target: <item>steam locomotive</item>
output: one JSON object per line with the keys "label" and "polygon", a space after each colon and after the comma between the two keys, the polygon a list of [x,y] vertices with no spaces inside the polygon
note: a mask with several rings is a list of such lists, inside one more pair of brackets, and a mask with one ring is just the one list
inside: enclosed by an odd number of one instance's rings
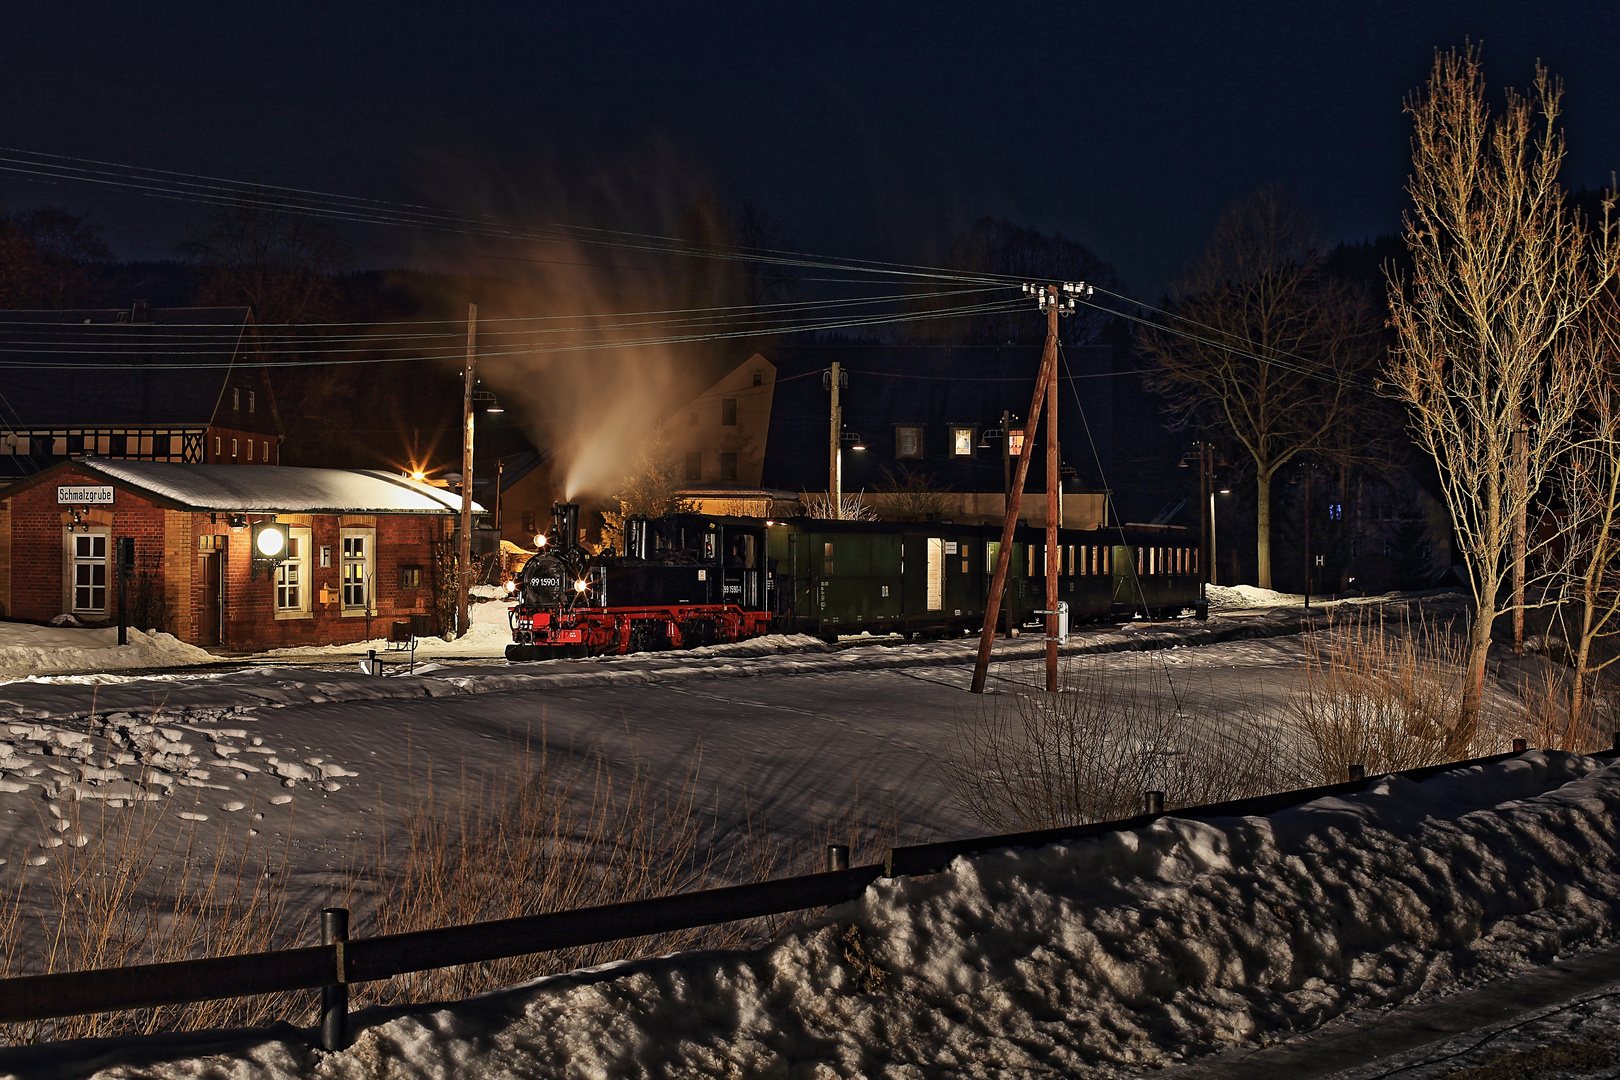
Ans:
{"label": "steam locomotive", "polygon": [[[782,521],[687,514],[625,520],[623,553],[592,555],[578,544],[578,506],[557,504],[549,543],[526,564],[514,583],[518,601],[508,613],[513,637],[505,656],[517,661],[688,648],[737,641],[770,633],[807,633],[831,640],[841,634],[898,632],[936,638],[980,628],[1000,545],[1001,527],[939,523],[858,522],[800,518]],[[1195,603],[1200,586],[1197,545],[1178,527],[1059,531],[1058,593],[1074,621],[1135,613],[1169,616]],[[1045,531],[1024,527],[1016,530],[1000,617],[1003,630],[1040,625],[1046,597]]]}

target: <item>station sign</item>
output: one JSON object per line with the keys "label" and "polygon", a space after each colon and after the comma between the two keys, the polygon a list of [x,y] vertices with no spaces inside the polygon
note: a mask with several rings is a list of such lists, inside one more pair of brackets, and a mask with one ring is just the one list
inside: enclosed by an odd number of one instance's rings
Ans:
{"label": "station sign", "polygon": [[111,505],[114,501],[114,487],[110,486],[58,486],[57,491],[57,505],[85,504],[100,505]]}

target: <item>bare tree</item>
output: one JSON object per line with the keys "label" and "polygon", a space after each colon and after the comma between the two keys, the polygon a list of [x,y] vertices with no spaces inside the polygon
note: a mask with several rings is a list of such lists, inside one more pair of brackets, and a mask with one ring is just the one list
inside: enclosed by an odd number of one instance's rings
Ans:
{"label": "bare tree", "polygon": [[1166,396],[1182,423],[1214,428],[1251,458],[1256,476],[1258,586],[1271,588],[1271,489],[1279,470],[1304,454],[1347,458],[1360,452],[1358,441],[1344,436],[1372,406],[1370,379],[1378,347],[1378,323],[1365,293],[1325,272],[1325,249],[1314,240],[1310,219],[1302,207],[1274,185],[1234,202],[1220,216],[1204,254],[1175,285],[1170,315],[1160,324],[1141,331],[1139,349],[1156,366],[1148,385]]}
{"label": "bare tree", "polygon": [[690,504],[677,496],[682,484],[680,470],[672,450],[668,433],[661,425],[652,430],[614,498],[620,509],[603,511],[602,550],[614,550],[622,545],[624,521],[630,517],[661,517],[690,510]]}
{"label": "bare tree", "polygon": [[1387,375],[1396,394],[1409,406],[1412,436],[1435,460],[1476,605],[1462,711],[1452,742],[1459,749],[1472,739],[1478,718],[1494,619],[1517,605],[1501,597],[1516,522],[1523,519],[1564,450],[1590,374],[1583,365],[1576,322],[1614,273],[1617,250],[1606,228],[1595,238],[1568,205],[1556,179],[1564,152],[1563,134],[1555,127],[1563,87],[1538,65],[1530,92],[1508,91],[1504,109],[1494,116],[1486,103],[1479,49],[1438,53],[1426,86],[1407,100],[1406,111],[1414,118],[1413,161],[1404,234],[1414,265],[1409,279],[1391,271],[1388,294],[1397,341]]}
{"label": "bare tree", "polygon": [[1566,644],[1572,673],[1563,742],[1582,729],[1589,717],[1588,685],[1600,672],[1620,660],[1620,653],[1601,654],[1600,643],[1620,635],[1620,401],[1615,398],[1620,344],[1620,315],[1614,311],[1611,295],[1608,302],[1594,306],[1593,332],[1577,338],[1578,353],[1596,374],[1592,391],[1577,416],[1572,448],[1555,466],[1552,481],[1554,499],[1546,512],[1554,528],[1536,530],[1553,538],[1543,551],[1550,569],[1547,582],[1556,596],[1557,621]]}
{"label": "bare tree", "polygon": [[335,304],[332,275],[349,263],[349,245],[328,223],[289,211],[268,197],[243,199],[210,212],[189,226],[187,239],[176,248],[182,254],[203,264],[212,272],[201,290],[204,303],[250,305],[258,325],[308,324],[331,319]]}
{"label": "bare tree", "polygon": [[31,242],[33,253],[34,292],[41,306],[56,309],[72,307],[80,300],[94,264],[110,261],[113,256],[101,236],[101,226],[57,206],[44,206],[14,215],[13,224]]}

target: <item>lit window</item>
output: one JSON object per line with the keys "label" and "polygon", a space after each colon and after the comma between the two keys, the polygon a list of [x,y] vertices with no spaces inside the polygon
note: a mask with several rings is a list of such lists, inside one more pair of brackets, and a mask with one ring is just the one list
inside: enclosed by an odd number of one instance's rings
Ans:
{"label": "lit window", "polygon": [[951,428],[952,436],[952,457],[971,457],[974,453],[974,428],[961,426]]}
{"label": "lit window", "polygon": [[222,440],[220,436],[216,436],[215,445],[215,454],[216,458],[222,456],[222,452],[221,448],[222,444]]}
{"label": "lit window", "polygon": [[914,426],[901,426],[896,428],[896,458],[918,458],[922,456],[922,428]]}
{"label": "lit window", "polygon": [[233,388],[233,409],[238,410],[240,409],[240,388]]}
{"label": "lit window", "polygon": [[254,444],[253,440],[249,439],[246,445],[246,456],[248,461],[250,462],[254,460]]}
{"label": "lit window", "polygon": [[248,396],[248,412],[252,414],[255,410],[255,391],[249,391]]}
{"label": "lit window", "polygon": [[312,530],[305,528],[293,528],[289,530],[287,555],[275,568],[276,611],[281,616],[307,613],[310,609],[307,585],[312,537]]}
{"label": "lit window", "polygon": [[102,615],[107,613],[108,546],[106,534],[72,534],[72,554],[73,612]]}
{"label": "lit window", "polygon": [[1024,441],[1024,430],[1020,428],[1015,428],[1009,430],[1008,441],[1008,456],[1017,457],[1022,453]]}
{"label": "lit window", "polygon": [[239,440],[233,438],[232,443],[232,451],[231,455],[234,460],[239,455]]}
{"label": "lit window", "polygon": [[342,608],[345,614],[359,614],[367,611],[374,563],[373,536],[371,530],[344,530],[340,536],[341,554],[340,579]]}
{"label": "lit window", "polygon": [[402,565],[400,569],[400,588],[405,589],[419,589],[422,584],[422,565]]}
{"label": "lit window", "polygon": [[824,565],[823,576],[832,576],[834,573],[834,543],[829,541],[824,543]]}

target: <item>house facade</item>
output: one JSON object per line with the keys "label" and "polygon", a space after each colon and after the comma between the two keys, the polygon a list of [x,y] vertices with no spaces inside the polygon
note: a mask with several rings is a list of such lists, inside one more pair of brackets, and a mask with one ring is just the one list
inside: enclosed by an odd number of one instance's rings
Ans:
{"label": "house facade", "polygon": [[[134,545],[125,587],[125,619],[145,629],[162,629],[191,644],[243,652],[283,646],[336,644],[386,636],[397,622],[411,622],[418,633],[437,632],[434,564],[435,546],[453,537],[460,499],[442,489],[379,471],[107,460],[92,457],[61,463],[0,491],[0,607],[9,618],[44,621],[66,614],[91,625],[119,621],[119,541]],[[258,536],[268,530],[280,534],[262,543]]]}
{"label": "house facade", "polygon": [[254,325],[248,308],[152,308],[139,302],[129,309],[0,312],[0,349],[22,365],[7,371],[4,409],[0,411],[0,480],[31,475],[78,456],[165,462],[274,465],[280,462],[283,431],[267,371],[259,364]]}

